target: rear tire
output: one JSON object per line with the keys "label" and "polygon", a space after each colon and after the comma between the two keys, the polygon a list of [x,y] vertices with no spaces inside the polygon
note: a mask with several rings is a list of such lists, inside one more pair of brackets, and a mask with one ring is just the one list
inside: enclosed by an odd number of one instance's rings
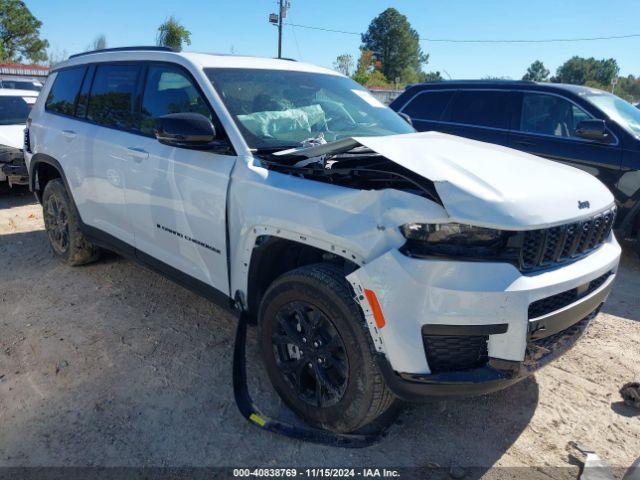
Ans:
{"label": "rear tire", "polygon": [[395,397],[387,387],[375,361],[373,346],[360,308],[354,300],[351,288],[345,279],[343,270],[330,264],[317,264],[299,268],[282,275],[269,287],[261,302],[258,318],[260,348],[267,372],[274,387],[284,402],[300,417],[311,425],[336,432],[351,432],[360,429],[378,418],[394,403]]}
{"label": "rear tire", "polygon": [[80,230],[80,218],[77,210],[61,179],[53,179],[48,182],[44,189],[42,200],[44,222],[52,252],[65,263],[71,266],[77,266],[93,262],[99,258],[100,254],[99,248],[92,244]]}

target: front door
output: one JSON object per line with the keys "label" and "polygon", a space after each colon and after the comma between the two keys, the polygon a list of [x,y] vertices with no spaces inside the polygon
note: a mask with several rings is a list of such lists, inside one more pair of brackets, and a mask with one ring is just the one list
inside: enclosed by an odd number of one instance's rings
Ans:
{"label": "front door", "polygon": [[213,112],[192,77],[180,67],[168,64],[148,64],[142,99],[140,134],[127,145],[127,153],[131,160],[127,176],[127,203],[137,250],[225,293],[229,293],[227,262],[226,217],[226,196],[230,174],[237,156],[229,151],[207,151],[173,147],[159,143],[154,136],[155,118],[171,113],[192,112],[202,113],[216,123]]}
{"label": "front door", "polygon": [[614,136],[609,144],[578,137],[575,132],[580,121],[592,118],[590,114],[566,98],[556,95],[532,92],[523,92],[521,98],[521,107],[519,119],[510,134],[510,146],[516,149],[574,166],[594,175],[610,188],[617,183],[620,172],[622,148]]}

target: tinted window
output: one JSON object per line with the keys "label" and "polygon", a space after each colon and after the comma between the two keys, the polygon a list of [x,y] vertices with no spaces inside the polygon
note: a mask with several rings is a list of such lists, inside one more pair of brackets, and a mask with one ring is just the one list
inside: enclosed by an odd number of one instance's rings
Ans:
{"label": "tinted window", "polygon": [[508,128],[508,118],[507,113],[509,96],[509,92],[489,91],[459,91],[454,99],[451,108],[451,121],[457,123],[498,128]]}
{"label": "tinted window", "polygon": [[45,106],[46,110],[67,115],[74,115],[75,102],[84,74],[85,67],[78,67],[63,70],[58,72],[53,85],[47,99]]}
{"label": "tinted window", "polygon": [[136,116],[134,112],[134,101],[139,67],[131,65],[98,65],[96,71],[89,99],[87,118],[101,125],[129,130],[137,128]]}
{"label": "tinted window", "polygon": [[416,119],[433,120],[439,120],[441,117],[453,94],[452,91],[439,92],[435,91],[433,92],[424,92],[420,93],[411,100],[408,105],[403,108],[402,111],[411,117]]}
{"label": "tinted window", "polygon": [[586,112],[569,101],[558,96],[541,94],[528,93],[523,95],[523,100],[520,127],[521,131],[526,132],[564,137],[574,137],[576,128],[580,121],[591,118]]}
{"label": "tinted window", "polygon": [[23,97],[19,96],[0,96],[0,125],[11,125],[24,124],[29,114],[32,105],[33,104]]}
{"label": "tinted window", "polygon": [[141,131],[146,134],[153,134],[156,119],[161,116],[173,113],[193,112],[203,114],[211,120],[213,116],[206,103],[189,77],[179,69],[171,66],[155,66],[151,65],[148,70],[142,105],[142,112]]}

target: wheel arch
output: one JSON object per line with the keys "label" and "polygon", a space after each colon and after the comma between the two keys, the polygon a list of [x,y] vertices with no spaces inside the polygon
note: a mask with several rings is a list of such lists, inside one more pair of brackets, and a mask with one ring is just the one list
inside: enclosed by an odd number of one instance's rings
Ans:
{"label": "wheel arch", "polygon": [[287,272],[303,266],[319,263],[330,263],[343,267],[345,276],[358,268],[363,263],[361,258],[356,254],[346,249],[333,245],[325,245],[301,234],[295,239],[279,230],[280,235],[266,231],[260,232],[254,229],[256,236],[250,253],[246,271],[246,281],[245,285],[246,299],[244,299],[245,306],[252,318],[256,316],[262,297],[268,288],[278,277]]}
{"label": "wheel arch", "polygon": [[57,178],[62,179],[68,192],[70,192],[69,186],[61,164],[54,158],[46,154],[38,153],[34,154],[29,164],[29,188],[35,195],[38,201],[42,204],[42,194],[47,183],[51,180]]}

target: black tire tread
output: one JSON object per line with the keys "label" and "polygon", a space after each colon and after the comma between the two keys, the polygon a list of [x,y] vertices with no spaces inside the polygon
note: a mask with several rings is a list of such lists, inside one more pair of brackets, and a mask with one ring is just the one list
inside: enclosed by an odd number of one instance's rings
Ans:
{"label": "black tire tread", "polygon": [[270,290],[275,289],[284,283],[305,279],[323,286],[337,296],[337,300],[344,304],[350,310],[352,318],[357,321],[357,325],[366,340],[367,345],[362,349],[364,360],[367,364],[367,371],[373,372],[368,380],[373,390],[368,408],[362,409],[367,412],[360,417],[360,421],[351,427],[348,431],[356,431],[377,419],[394,404],[396,397],[387,386],[375,360],[376,351],[363,315],[361,308],[354,299],[353,290],[345,278],[345,274],[341,266],[327,263],[320,263],[300,267],[284,274],[274,281],[265,294],[263,298],[267,298]]}
{"label": "black tire tread", "polygon": [[100,257],[100,249],[89,241],[80,229],[81,221],[78,211],[65,186],[62,179],[53,179],[46,183],[43,193],[43,207],[48,197],[52,195],[56,196],[64,202],[68,213],[69,239],[69,251],[62,255],[58,254],[52,247],[52,249],[57,256],[68,265],[73,266],[79,266],[94,262]]}

